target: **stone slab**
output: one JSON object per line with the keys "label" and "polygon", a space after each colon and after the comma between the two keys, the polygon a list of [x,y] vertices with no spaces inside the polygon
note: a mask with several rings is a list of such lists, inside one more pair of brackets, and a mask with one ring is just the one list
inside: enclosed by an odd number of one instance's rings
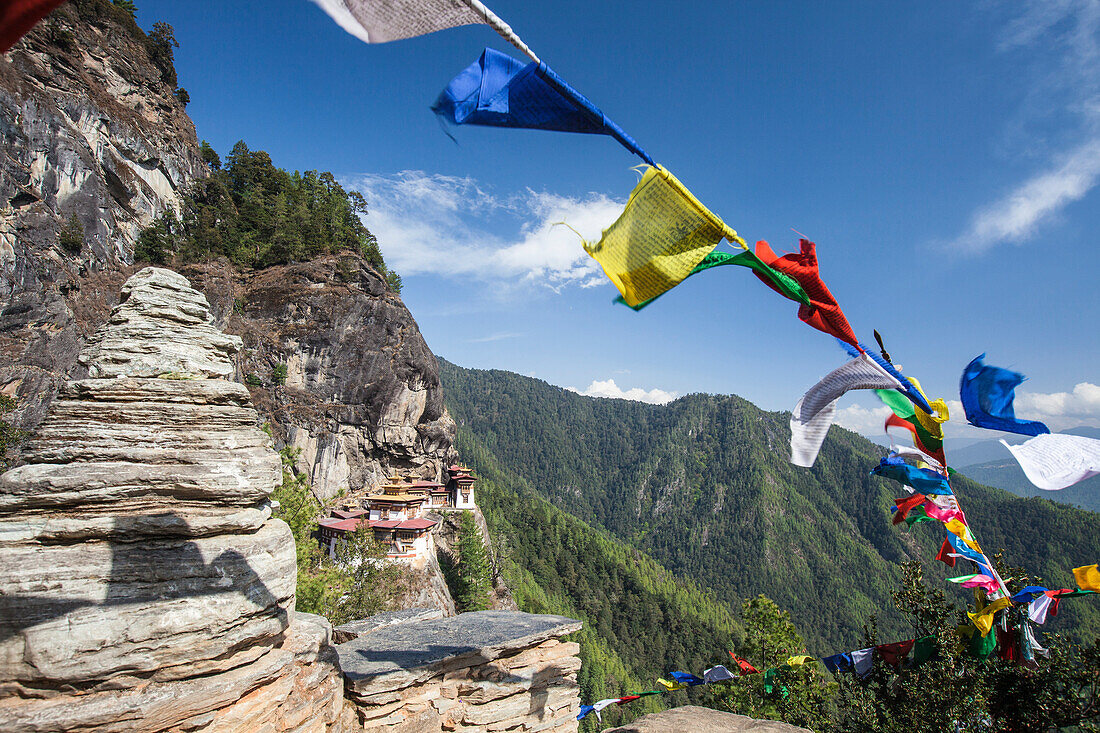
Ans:
{"label": "stone slab", "polygon": [[359,637],[385,627],[397,624],[410,623],[444,618],[444,613],[442,609],[434,608],[412,608],[380,613],[365,619],[352,621],[335,628],[334,633],[335,643],[339,644],[348,642]]}
{"label": "stone slab", "polygon": [[538,615],[507,611],[479,611],[442,619],[384,627],[368,635],[337,646],[341,667],[350,690],[362,695],[404,687],[448,669],[455,669],[482,663],[535,646],[547,640],[578,631],[581,627],[580,621],[557,615]]}

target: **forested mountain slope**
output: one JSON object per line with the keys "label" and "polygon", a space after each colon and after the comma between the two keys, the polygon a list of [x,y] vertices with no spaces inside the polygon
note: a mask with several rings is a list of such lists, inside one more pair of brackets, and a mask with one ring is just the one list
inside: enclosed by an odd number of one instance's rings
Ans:
{"label": "forested mountain slope", "polygon": [[[877,613],[883,637],[907,634],[888,599],[899,578],[898,562],[922,559],[936,578],[945,576],[943,566],[932,560],[943,538],[942,529],[929,523],[901,529],[890,524],[892,499],[903,494],[901,487],[867,474],[884,450],[852,432],[833,428],[813,469],[788,464],[788,414],[766,412],[735,396],[690,395],[663,406],[582,396],[537,380],[506,372],[463,369],[440,359],[440,373],[449,409],[464,434],[483,446],[503,468],[520,476],[554,505],[643,550],[674,573],[699,583],[731,606],[762,592],[789,610],[816,655],[853,648],[868,617]],[[991,553],[1004,547],[1007,560],[1059,587],[1074,584],[1070,568],[1095,561],[1100,542],[1100,515],[1038,499],[1023,499],[959,478],[954,484],[978,538]],[[1085,598],[1055,621],[1086,636],[1100,631],[1100,607]]]}
{"label": "forested mountain slope", "polygon": [[[654,688],[654,679],[673,670],[701,670],[728,661],[727,651],[733,650],[744,636],[738,614],[690,581],[679,579],[642,552],[548,503],[524,478],[507,469],[468,431],[460,431],[455,445],[463,457],[478,467],[477,501],[489,525],[508,585],[521,609],[533,613],[556,613],[582,619],[585,625],[578,635],[583,663],[579,678],[583,700],[590,701]],[[613,724],[642,713],[688,701],[687,692],[645,699],[626,708],[605,711],[605,724]],[[586,729],[596,729],[594,717]]]}

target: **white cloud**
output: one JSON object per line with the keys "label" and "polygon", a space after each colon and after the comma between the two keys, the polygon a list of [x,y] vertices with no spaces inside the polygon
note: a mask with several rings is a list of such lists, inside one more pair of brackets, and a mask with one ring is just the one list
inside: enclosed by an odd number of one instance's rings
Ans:
{"label": "white cloud", "polygon": [[1023,241],[1034,232],[1040,223],[1061,211],[1065,206],[1082,198],[1094,188],[1100,175],[1100,138],[1089,141],[1072,152],[1052,170],[1036,175],[999,200],[982,208],[974,214],[968,229],[955,240],[953,247],[964,252],[981,253],[1000,243]]}
{"label": "white cloud", "polygon": [[873,434],[882,434],[885,419],[890,413],[890,409],[884,405],[871,408],[866,408],[857,404],[838,409],[833,423],[842,427],[864,435]]}
{"label": "white cloud", "polygon": [[[503,199],[488,193],[473,179],[430,174],[420,171],[405,171],[393,176],[364,175],[347,181],[347,185],[362,192],[367,200],[369,212],[364,221],[378,240],[389,266],[402,275],[429,274],[477,279],[481,281],[535,284],[556,290],[567,285],[587,287],[604,282],[599,266],[583,249],[578,235],[565,226],[555,226],[563,221],[587,239],[596,240],[620,213],[624,204],[599,193],[576,198],[529,190]],[[503,222],[511,222],[512,233],[504,236],[495,233]]]}
{"label": "white cloud", "polygon": [[[1007,25],[998,48],[1004,53],[1025,54],[1032,62],[1026,114],[1045,122],[1055,115],[1069,115],[1069,121],[1061,124],[1068,141],[1043,153],[1045,162],[1039,171],[996,200],[976,210],[967,228],[950,243],[955,250],[977,254],[1002,243],[1020,243],[1033,234],[1042,223],[1056,216],[1068,205],[1085,197],[1100,181],[1100,0],[1033,0],[1027,3],[1012,2],[1006,5],[1013,12],[1023,8]],[[1022,136],[1028,146],[1042,145],[1043,133],[1024,129]]]}
{"label": "white cloud", "polygon": [[665,404],[673,400],[677,396],[677,392],[670,392],[655,388],[648,391],[638,388],[623,390],[615,382],[613,378],[605,381],[595,380],[583,391],[579,390],[574,387],[566,387],[566,389],[587,396],[624,399],[655,404]]}
{"label": "white cloud", "polygon": [[1038,393],[1018,391],[1015,401],[1015,414],[1022,419],[1036,419],[1046,422],[1051,429],[1056,431],[1085,425],[1092,426],[1100,426],[1100,386],[1085,381],[1076,385],[1072,392]]}

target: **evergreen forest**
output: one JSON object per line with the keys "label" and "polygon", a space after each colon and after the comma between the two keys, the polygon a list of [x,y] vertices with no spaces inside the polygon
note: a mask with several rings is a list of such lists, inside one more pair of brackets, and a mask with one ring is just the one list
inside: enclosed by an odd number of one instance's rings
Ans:
{"label": "evergreen forest", "polygon": [[141,233],[135,248],[135,260],[159,264],[182,264],[224,256],[239,267],[260,268],[345,252],[356,253],[383,276],[392,290],[400,293],[401,277],[387,268],[376,240],[359,218],[367,213],[367,203],[358,191],[346,191],[329,172],[306,171],[290,173],[275,166],[267,152],[251,150],[240,140],[223,162],[215,150],[204,140],[201,150],[209,175],[196,181],[184,195],[180,212],[169,211]]}

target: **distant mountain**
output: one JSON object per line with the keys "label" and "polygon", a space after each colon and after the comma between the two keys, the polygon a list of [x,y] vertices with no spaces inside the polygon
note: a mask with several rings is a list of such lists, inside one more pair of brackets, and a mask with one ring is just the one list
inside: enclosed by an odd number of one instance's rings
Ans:
{"label": "distant mountain", "polygon": [[[833,428],[813,469],[801,469],[788,463],[789,414],[765,412],[737,396],[689,395],[663,406],[582,396],[534,379],[507,372],[463,369],[440,359],[440,376],[459,434],[480,445],[503,470],[521,479],[549,503],[643,552],[680,577],[689,579],[735,609],[743,598],[765,593],[789,610],[815,654],[847,650],[859,643],[862,625],[877,614],[882,638],[905,638],[909,632],[892,607],[890,593],[896,586],[900,561],[921,559],[934,583],[944,578],[944,566],[931,560],[943,539],[943,528],[923,523],[908,530],[891,526],[889,509],[902,488],[868,474],[885,451],[850,431]],[[1073,583],[1070,568],[1093,561],[1100,542],[1100,515],[1038,499],[1020,499],[959,476],[954,485],[978,538],[991,553],[1004,547],[1007,560],[1060,587]],[[1100,604],[1083,602],[1055,621],[1084,635],[1100,633]],[[531,526],[524,542],[540,542],[539,526]]]}

